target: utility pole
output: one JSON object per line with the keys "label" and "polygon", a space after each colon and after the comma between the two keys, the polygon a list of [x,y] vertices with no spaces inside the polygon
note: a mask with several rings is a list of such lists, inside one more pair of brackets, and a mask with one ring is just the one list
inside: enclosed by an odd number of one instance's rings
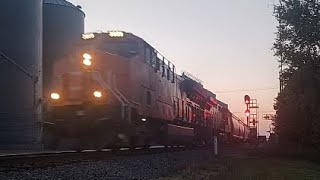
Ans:
{"label": "utility pole", "polygon": [[283,79],[282,75],[283,71],[283,57],[281,53],[280,62],[280,69],[279,76],[280,90],[280,94],[282,92],[283,88]]}

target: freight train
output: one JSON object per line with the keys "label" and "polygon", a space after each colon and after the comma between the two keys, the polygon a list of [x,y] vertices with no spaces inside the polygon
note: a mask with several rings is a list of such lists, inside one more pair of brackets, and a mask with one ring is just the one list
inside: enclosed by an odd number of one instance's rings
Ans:
{"label": "freight train", "polygon": [[87,33],[82,35],[82,39],[75,51],[55,61],[53,65],[53,78],[47,98],[44,115],[45,123],[43,127],[44,134],[43,139],[47,148],[57,148],[63,139],[77,139],[77,149],[92,147],[99,149],[107,147],[115,148],[126,146],[130,147],[147,146],[154,144],[169,145],[181,145],[212,144],[214,136],[218,136],[223,141],[246,141],[249,136],[249,127],[229,111],[228,105],[218,100],[215,94],[204,88],[201,81],[185,71],[182,75],[177,74],[175,66],[148,43],[139,37],[123,31],[109,31],[101,33]]}

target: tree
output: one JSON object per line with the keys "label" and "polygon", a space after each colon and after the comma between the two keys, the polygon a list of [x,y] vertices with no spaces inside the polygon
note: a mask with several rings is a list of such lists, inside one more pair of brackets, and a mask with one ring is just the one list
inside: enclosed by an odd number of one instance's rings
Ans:
{"label": "tree", "polygon": [[277,111],[277,117],[275,123],[275,128],[281,139],[297,142],[302,144],[306,143],[316,145],[320,145],[320,67],[320,3],[316,0],[280,0],[278,5],[275,8],[275,16],[279,23],[277,35],[273,48],[281,66],[283,67],[283,71],[280,76],[285,88],[279,94],[276,100],[275,108]]}
{"label": "tree", "polygon": [[284,72],[281,77],[285,82],[290,79],[290,77],[298,68],[306,66],[310,66],[319,68],[320,64],[319,51],[320,53],[320,16],[319,12],[320,8],[318,0],[280,0],[279,5],[275,7],[275,16],[279,23],[276,41],[274,44],[275,55],[279,57],[279,62],[283,64],[284,68]]}
{"label": "tree", "polygon": [[320,93],[320,72],[316,72],[312,69],[308,68],[299,68],[292,76],[284,89],[277,98],[276,106],[277,114],[277,118],[275,122],[276,130],[282,139],[287,141],[300,143],[301,144],[318,144],[320,141]]}

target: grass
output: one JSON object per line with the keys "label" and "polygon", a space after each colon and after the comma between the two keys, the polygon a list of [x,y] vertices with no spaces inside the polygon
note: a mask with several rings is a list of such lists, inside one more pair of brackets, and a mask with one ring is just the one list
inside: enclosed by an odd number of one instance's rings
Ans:
{"label": "grass", "polygon": [[205,163],[198,165],[192,165],[185,169],[177,172],[166,177],[159,178],[159,180],[199,180],[205,179],[238,180],[306,180],[320,180],[320,165],[309,161],[290,158],[269,157],[249,156],[228,156],[223,158],[217,159],[212,159]]}

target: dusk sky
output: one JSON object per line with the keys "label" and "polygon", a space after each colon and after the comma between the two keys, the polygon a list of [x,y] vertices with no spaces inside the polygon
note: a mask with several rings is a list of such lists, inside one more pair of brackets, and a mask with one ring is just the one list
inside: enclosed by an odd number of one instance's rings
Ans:
{"label": "dusk sky", "polygon": [[[154,47],[175,64],[179,71],[186,70],[203,81],[206,88],[217,94],[217,98],[229,104],[230,110],[243,119],[245,107],[243,98],[245,94],[249,94],[252,98],[257,98],[260,106],[260,114],[272,113],[274,100],[278,92],[278,65],[271,49],[274,41],[277,23],[273,15],[273,0],[174,0],[102,0],[69,0],[74,4],[82,6],[86,16],[86,32],[113,30],[121,30],[132,33],[142,38]],[[261,120],[260,127],[260,133],[264,135],[269,128],[269,122]],[[257,91],[236,91],[249,89],[269,89]]]}

